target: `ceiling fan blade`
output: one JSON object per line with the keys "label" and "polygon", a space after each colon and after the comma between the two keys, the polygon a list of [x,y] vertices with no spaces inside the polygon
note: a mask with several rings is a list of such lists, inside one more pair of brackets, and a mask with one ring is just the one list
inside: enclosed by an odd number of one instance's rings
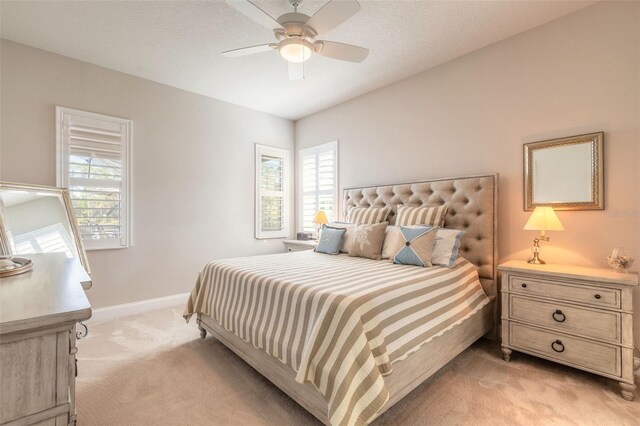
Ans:
{"label": "ceiling fan blade", "polygon": [[319,10],[304,24],[311,27],[319,34],[325,34],[345,21],[355,14],[360,10],[360,6],[357,0],[332,0],[325,5]]}
{"label": "ceiling fan blade", "polygon": [[330,41],[316,41],[314,44],[314,49],[317,54],[328,57],[341,60],[353,62],[361,62],[368,57],[369,49],[348,44]]}
{"label": "ceiling fan blade", "polygon": [[288,62],[288,68],[289,80],[303,80],[304,78],[304,62],[295,63],[291,62]]}
{"label": "ceiling fan blade", "polygon": [[280,29],[284,29],[277,21],[257,6],[247,0],[226,0],[226,3],[233,7],[259,24],[271,30]]}
{"label": "ceiling fan blade", "polygon": [[237,57],[266,52],[275,50],[276,44],[270,43],[272,44],[266,44],[240,48],[222,52],[223,55],[227,57]]}

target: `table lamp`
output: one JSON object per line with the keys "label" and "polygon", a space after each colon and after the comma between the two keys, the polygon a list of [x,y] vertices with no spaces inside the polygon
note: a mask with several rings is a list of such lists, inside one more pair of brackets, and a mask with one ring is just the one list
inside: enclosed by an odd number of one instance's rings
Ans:
{"label": "table lamp", "polygon": [[328,219],[324,211],[325,210],[318,210],[315,214],[314,219],[313,217],[312,223],[318,225],[317,228],[317,237],[318,239],[320,235],[320,231],[323,225],[328,223]]}
{"label": "table lamp", "polygon": [[563,231],[564,228],[552,207],[535,207],[535,208],[523,229],[526,230],[531,230],[540,231],[540,237],[534,238],[533,250],[533,258],[528,260],[528,263],[533,264],[545,264],[546,262],[539,258],[539,253],[540,249],[539,244],[540,241],[549,241],[549,237],[545,236],[545,231]]}

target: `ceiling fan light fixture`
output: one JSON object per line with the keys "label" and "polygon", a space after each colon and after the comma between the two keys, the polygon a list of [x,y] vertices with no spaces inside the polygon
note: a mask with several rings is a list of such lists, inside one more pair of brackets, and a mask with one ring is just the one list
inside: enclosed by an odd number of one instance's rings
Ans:
{"label": "ceiling fan light fixture", "polygon": [[282,15],[275,19],[250,0],[225,0],[228,4],[243,14],[274,33],[276,43],[270,43],[229,50],[221,53],[228,57],[238,57],[276,50],[288,62],[289,77],[292,81],[304,79],[305,62],[312,56],[316,55],[339,60],[359,63],[365,60],[369,53],[369,49],[340,42],[317,40],[318,35],[326,33],[349,19],[361,9],[358,0],[329,0],[311,17],[298,11],[298,7],[303,0],[288,0],[293,7],[294,11]]}
{"label": "ceiling fan light fixture", "polygon": [[313,45],[307,40],[301,37],[293,36],[279,42],[278,49],[282,57],[289,62],[296,63],[304,62],[310,58],[313,51]]}

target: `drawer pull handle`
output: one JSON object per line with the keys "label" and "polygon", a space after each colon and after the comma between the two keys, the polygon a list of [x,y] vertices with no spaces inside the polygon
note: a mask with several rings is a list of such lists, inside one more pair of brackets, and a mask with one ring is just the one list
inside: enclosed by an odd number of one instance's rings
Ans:
{"label": "drawer pull handle", "polygon": [[553,312],[552,317],[554,320],[561,323],[565,321],[566,319],[566,317],[564,313],[560,310],[555,310],[557,311]]}
{"label": "drawer pull handle", "polygon": [[525,283],[523,283],[521,284],[522,288],[526,288],[527,286],[527,284]]}
{"label": "drawer pull handle", "polygon": [[561,340],[554,340],[556,341],[552,342],[551,347],[555,352],[560,353],[564,352],[565,348]]}
{"label": "drawer pull handle", "polygon": [[596,294],[594,295],[595,299],[601,299],[601,295],[600,294]]}

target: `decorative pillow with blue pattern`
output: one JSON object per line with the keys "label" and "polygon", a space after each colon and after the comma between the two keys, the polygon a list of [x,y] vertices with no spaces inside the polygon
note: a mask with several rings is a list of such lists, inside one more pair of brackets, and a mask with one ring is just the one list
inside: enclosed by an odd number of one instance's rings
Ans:
{"label": "decorative pillow with blue pattern", "polygon": [[334,228],[325,225],[321,230],[320,236],[317,244],[315,248],[316,252],[328,254],[339,254],[343,236],[347,229]]}
{"label": "decorative pillow with blue pattern", "polygon": [[438,228],[430,227],[408,227],[400,226],[400,232],[404,242],[404,246],[400,248],[393,258],[393,263],[397,264],[414,265],[424,267],[432,267],[431,260]]}

